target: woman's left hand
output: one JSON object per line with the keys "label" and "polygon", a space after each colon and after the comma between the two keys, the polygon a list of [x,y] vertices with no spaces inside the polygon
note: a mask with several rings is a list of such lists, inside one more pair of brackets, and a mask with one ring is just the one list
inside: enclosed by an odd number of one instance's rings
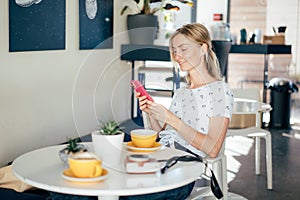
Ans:
{"label": "woman's left hand", "polygon": [[165,123],[166,123],[167,116],[169,111],[163,106],[164,105],[159,104],[149,101],[148,103],[148,107],[150,116],[157,120],[162,122]]}

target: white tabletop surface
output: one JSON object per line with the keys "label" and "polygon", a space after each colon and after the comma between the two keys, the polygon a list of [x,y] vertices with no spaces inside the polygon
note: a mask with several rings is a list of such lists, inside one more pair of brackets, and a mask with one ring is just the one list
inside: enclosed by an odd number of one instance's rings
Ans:
{"label": "white tabletop surface", "polygon": [[234,98],[233,110],[233,114],[248,114],[252,113],[255,114],[258,112],[264,112],[272,110],[270,104],[254,100],[242,98]]}
{"label": "white tabletop surface", "polygon": [[[201,163],[189,162],[181,162],[166,171],[166,173],[159,176],[155,174],[129,174],[124,171],[124,166],[121,164],[119,169],[114,169],[107,166],[103,166],[108,170],[108,175],[105,180],[96,182],[74,182],[64,179],[61,174],[65,168],[63,162],[60,160],[58,152],[66,146],[62,145],[58,145],[35,150],[22,155],[13,162],[12,166],[14,174],[20,179],[26,183],[35,187],[55,192],[70,194],[92,196],[120,196],[144,194],[164,191],[179,187],[190,183],[200,176],[203,171],[203,166]],[[149,155],[157,159],[167,159],[175,156],[187,154],[185,152],[178,150],[165,147]],[[125,144],[124,146],[123,156],[133,153],[126,150]],[[86,145],[91,145],[91,143],[86,143]]]}

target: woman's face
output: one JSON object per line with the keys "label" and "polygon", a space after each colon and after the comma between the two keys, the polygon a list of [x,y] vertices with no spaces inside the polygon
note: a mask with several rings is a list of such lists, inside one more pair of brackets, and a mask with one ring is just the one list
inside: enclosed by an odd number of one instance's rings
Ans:
{"label": "woman's face", "polygon": [[178,64],[179,64],[181,72],[182,71],[189,71],[193,69],[195,69],[195,67],[199,67],[200,63],[201,60],[205,53],[201,45],[195,43],[188,39],[183,35],[182,34],[178,34],[173,38],[172,43],[172,49],[173,57]]}

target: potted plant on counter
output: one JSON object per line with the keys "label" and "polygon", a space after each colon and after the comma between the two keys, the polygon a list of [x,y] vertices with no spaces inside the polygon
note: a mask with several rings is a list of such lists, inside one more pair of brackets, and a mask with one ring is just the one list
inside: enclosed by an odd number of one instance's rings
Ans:
{"label": "potted plant on counter", "polygon": [[[123,8],[120,15],[127,14],[127,26],[129,38],[131,44],[153,44],[157,32],[158,26],[158,20],[156,15],[153,15],[160,10],[181,10],[178,6],[172,4],[170,0],[123,0]],[[193,0],[173,0],[173,2],[177,1],[188,5],[193,6]]]}
{"label": "potted plant on counter", "polygon": [[124,137],[124,133],[119,126],[117,122],[113,121],[109,121],[111,122],[101,123],[100,127],[96,130],[91,133],[92,137],[93,148],[94,148],[96,155],[100,157],[102,160],[104,164],[114,165],[119,163],[123,144]]}

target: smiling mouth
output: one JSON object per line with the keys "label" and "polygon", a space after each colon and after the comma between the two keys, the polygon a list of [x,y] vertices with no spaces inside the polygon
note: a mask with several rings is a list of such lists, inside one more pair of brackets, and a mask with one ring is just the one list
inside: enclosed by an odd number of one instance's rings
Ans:
{"label": "smiling mouth", "polygon": [[184,64],[186,62],[184,61],[178,61],[177,63],[180,65]]}

